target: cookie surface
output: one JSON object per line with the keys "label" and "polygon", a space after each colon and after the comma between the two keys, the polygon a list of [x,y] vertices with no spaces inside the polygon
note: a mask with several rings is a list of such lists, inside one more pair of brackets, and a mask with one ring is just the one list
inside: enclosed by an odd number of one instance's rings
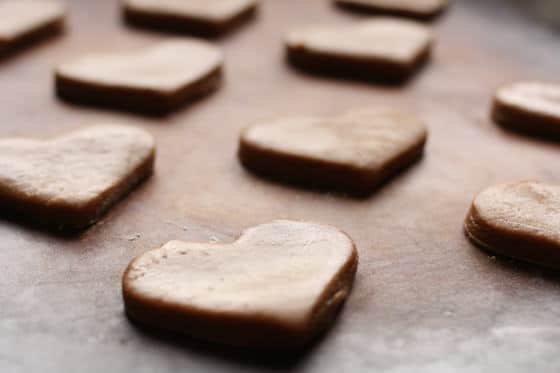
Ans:
{"label": "cookie surface", "polygon": [[497,92],[494,98],[492,113],[493,120],[505,127],[531,134],[552,137],[557,139],[560,138],[560,85],[540,82],[519,82],[500,88]]}
{"label": "cookie surface", "polygon": [[98,126],[67,134],[50,140],[39,140],[19,138],[0,139],[0,205],[5,216],[14,216],[36,225],[56,229],[70,231],[84,228],[98,220],[103,213],[137,184],[151,174],[154,160],[154,141],[150,134],[140,129],[122,126]]}
{"label": "cookie surface", "polygon": [[66,12],[65,8],[60,2],[52,0],[8,0],[0,2],[0,18],[3,20],[0,23],[0,54],[10,52],[15,49],[33,42],[56,34],[62,31]]}
{"label": "cookie surface", "polygon": [[485,249],[496,253],[553,268],[560,269],[560,186],[543,184],[531,181],[523,181],[491,187],[476,196],[465,221],[465,231],[468,237],[476,244]]}
{"label": "cookie surface", "polygon": [[364,110],[350,112],[334,118],[298,117],[280,119],[254,125],[242,132],[239,149],[239,158],[244,166],[255,173],[277,180],[300,185],[337,190],[359,195],[366,195],[372,192],[375,187],[417,159],[422,154],[427,135],[427,130],[423,123],[412,116],[389,110]]}
{"label": "cookie surface", "polygon": [[189,101],[206,94],[217,88],[221,80],[222,53],[219,49],[208,43],[191,39],[168,41],[136,52],[100,54],[83,57],[75,61],[61,65],[56,70],[56,88],[58,96],[66,100],[80,104],[96,105],[150,114],[166,114],[181,107]]}
{"label": "cookie surface", "polygon": [[369,80],[388,81],[401,81],[407,78],[429,57],[432,43],[432,33],[427,27],[413,21],[384,17],[379,17],[352,26],[340,27],[312,27],[291,32],[286,39],[287,55],[288,60],[295,66],[311,72]]}
{"label": "cookie surface", "polygon": [[336,4],[345,7],[358,10],[380,13],[386,13],[423,18],[430,18],[442,12],[448,5],[448,0],[334,0]]}
{"label": "cookie surface", "polygon": [[144,324],[187,334],[194,337],[224,344],[258,348],[298,349],[309,343],[331,324],[351,289],[358,262],[357,251],[351,239],[336,228],[310,223],[280,220],[248,229],[232,244],[209,244],[172,241],[161,247],[139,256],[130,263],[123,277],[123,294],[126,312],[132,319]]}
{"label": "cookie surface", "polygon": [[222,34],[248,19],[256,13],[258,0],[125,0],[123,6],[125,20],[130,24],[137,26],[208,36],[216,36]]}

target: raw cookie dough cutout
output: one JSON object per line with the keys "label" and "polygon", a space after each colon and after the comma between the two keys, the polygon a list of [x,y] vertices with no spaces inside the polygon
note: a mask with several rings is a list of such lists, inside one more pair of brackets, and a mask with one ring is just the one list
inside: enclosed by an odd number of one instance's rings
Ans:
{"label": "raw cookie dough cutout", "polygon": [[289,117],[256,124],[243,131],[240,138],[239,157],[242,164],[248,169],[262,176],[298,185],[335,190],[362,196],[368,195],[380,184],[421,157],[427,137],[427,130],[423,123],[410,115],[388,110],[357,110],[332,118],[308,117]]}
{"label": "raw cookie dough cutout", "polygon": [[96,126],[68,134],[49,140],[39,140],[23,138],[10,138],[0,139],[0,206],[5,216],[22,219],[34,225],[56,230],[73,231],[85,228],[94,223],[114,204],[123,197],[136,185],[151,175],[154,161],[154,142],[152,136],[143,130],[124,126]]}
{"label": "raw cookie dough cutout", "polygon": [[432,32],[425,26],[413,21],[384,17],[378,17],[369,21],[361,22],[355,25],[340,27],[310,27],[290,32],[286,40],[287,58],[294,66],[309,72],[358,79],[385,82],[402,82],[411,76],[430,56],[432,44]]}
{"label": "raw cookie dough cutout", "polygon": [[178,109],[194,99],[203,96],[216,89],[221,82],[223,58],[220,50],[209,43],[192,39],[178,39],[158,44],[149,48],[134,52],[99,54],[87,56],[59,66],[56,70],[56,90],[59,97],[74,103],[114,108],[148,114],[162,115]]}
{"label": "raw cookie dough cutout", "polygon": [[494,98],[492,110],[492,117],[494,121],[504,127],[525,133],[549,138],[560,139],[560,85],[541,82],[518,82],[499,89]]}
{"label": "raw cookie dough cutout", "polygon": [[427,19],[435,17],[445,10],[448,5],[448,0],[334,0],[337,5],[349,9],[367,12],[391,14],[416,18]]}
{"label": "raw cookie dough cutout", "polygon": [[54,0],[5,0],[0,3],[0,48],[0,56],[14,52],[33,43],[53,36],[61,33],[64,27],[64,21],[66,10],[64,6],[59,2]]}
{"label": "raw cookie dough cutout", "polygon": [[475,244],[488,251],[560,270],[560,186],[550,185],[532,181],[522,181],[513,183],[494,186],[487,189],[476,196],[465,221],[465,233]]}
{"label": "raw cookie dough cutout", "polygon": [[194,337],[224,344],[263,349],[298,349],[307,345],[330,326],[350,292],[357,268],[358,258],[354,243],[346,234],[333,227],[310,223],[280,220],[248,229],[232,244],[213,244],[172,241],[161,247],[139,256],[130,263],[123,277],[123,294],[126,312],[131,319],[150,326],[183,333]]}
{"label": "raw cookie dough cutout", "polygon": [[124,0],[123,5],[124,17],[128,23],[134,26],[206,36],[218,36],[230,31],[237,26],[253,17],[257,13],[258,0]]}

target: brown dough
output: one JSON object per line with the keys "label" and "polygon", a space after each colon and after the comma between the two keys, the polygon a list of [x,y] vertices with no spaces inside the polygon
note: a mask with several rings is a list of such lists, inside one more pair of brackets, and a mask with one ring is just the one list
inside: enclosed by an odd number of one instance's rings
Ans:
{"label": "brown dough", "polygon": [[473,202],[465,222],[465,231],[468,237],[477,245],[489,251],[549,267],[560,269],[560,186],[543,184],[531,181],[522,181],[509,184],[505,184],[491,187],[477,195]]}
{"label": "brown dough", "polygon": [[139,256],[130,263],[123,277],[123,295],[127,314],[134,320],[147,325],[183,333],[194,337],[224,344],[255,348],[298,349],[308,344],[330,325],[350,292],[358,264],[357,251],[352,241],[347,235],[335,228],[318,224],[281,220],[247,229],[233,244],[213,244],[172,241],[161,247]]}
{"label": "brown dough", "polygon": [[413,21],[384,17],[380,17],[351,26],[339,27],[312,27],[294,31],[289,34],[286,41],[288,59],[293,65],[309,72],[323,74],[377,81],[398,82],[405,80],[427,60],[430,54],[432,42],[432,33],[427,27]]}
{"label": "brown dough", "polygon": [[5,216],[21,218],[32,224],[59,230],[71,231],[84,228],[98,220],[103,213],[141,181],[151,174],[154,161],[154,141],[150,134],[142,130],[131,127],[117,126],[98,126],[64,135],[48,141],[19,138],[0,139],[0,206]]}
{"label": "brown dough", "polygon": [[59,66],[56,71],[56,93],[63,99],[80,104],[95,105],[157,115],[166,114],[181,107],[187,102],[216,89],[221,81],[222,54],[218,48],[206,42],[193,39],[175,39],[140,51],[132,52],[91,55]]}
{"label": "brown dough", "polygon": [[347,8],[361,11],[399,15],[425,19],[427,18],[431,18],[441,13],[448,6],[448,0],[334,0],[337,5]]}
{"label": "brown dough", "polygon": [[125,20],[132,25],[142,27],[207,36],[218,36],[228,31],[252,17],[256,14],[258,0],[124,0],[123,8]]}
{"label": "brown dough", "polygon": [[300,185],[338,190],[358,195],[368,195],[378,185],[420,157],[427,137],[427,131],[423,123],[411,116],[388,110],[358,110],[333,118],[297,117],[280,119],[254,125],[246,129],[241,135],[239,151],[239,156],[243,165],[258,174],[279,180]]}
{"label": "brown dough", "polygon": [[61,32],[64,26],[65,8],[60,2],[51,0],[5,0],[0,3],[0,38],[0,55],[10,53],[21,47],[26,46],[34,42],[57,34]]}
{"label": "brown dough", "polygon": [[492,111],[492,116],[495,122],[505,127],[525,133],[553,138],[560,139],[560,85],[540,82],[519,82],[500,88],[497,92],[494,99]]}

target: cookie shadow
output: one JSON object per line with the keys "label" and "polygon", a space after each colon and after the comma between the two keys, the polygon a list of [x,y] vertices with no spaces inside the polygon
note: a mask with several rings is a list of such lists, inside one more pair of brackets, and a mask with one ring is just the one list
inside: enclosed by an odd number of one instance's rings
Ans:
{"label": "cookie shadow", "polygon": [[65,241],[77,241],[81,239],[94,224],[91,226],[82,230],[60,230],[36,223],[28,217],[14,212],[4,212],[2,216],[0,216],[0,223],[13,227],[14,230],[18,229],[24,231],[29,232],[34,235],[48,236]]}
{"label": "cookie shadow", "polygon": [[219,344],[205,341],[174,332],[160,329],[140,323],[127,315],[123,312],[137,333],[143,337],[157,342],[166,344],[182,350],[187,350],[197,355],[205,357],[217,358],[227,362],[244,365],[248,368],[267,369],[277,371],[282,371],[294,369],[303,364],[306,360],[318,347],[326,338],[330,330],[325,331],[320,335],[310,344],[302,349],[294,350],[273,350],[250,348],[245,348]]}
{"label": "cookie shadow", "polygon": [[393,169],[378,182],[374,185],[366,188],[354,189],[350,189],[347,187],[338,187],[330,185],[313,184],[307,180],[305,181],[298,179],[279,177],[272,172],[262,172],[256,169],[251,169],[246,166],[240,161],[244,174],[256,182],[267,184],[283,188],[289,188],[294,190],[307,191],[311,193],[333,196],[339,198],[351,201],[361,202],[369,200],[376,196],[390,185],[398,182],[412,173],[421,166],[425,153],[423,152],[413,157],[412,163],[401,165]]}
{"label": "cookie shadow", "polygon": [[373,73],[357,66],[352,68],[340,68],[340,61],[332,61],[328,58],[317,57],[309,58],[299,56],[297,52],[295,53],[286,50],[284,54],[285,65],[292,71],[301,76],[308,76],[320,79],[328,79],[340,82],[359,82],[371,86],[382,86],[386,88],[403,89],[407,86],[415,82],[428,68],[429,62],[433,59],[431,51],[428,50],[420,56],[417,64],[411,72],[402,73],[380,68],[379,72]]}
{"label": "cookie shadow", "polygon": [[75,241],[81,239],[91,231],[104,225],[106,220],[112,217],[122,208],[126,208],[127,202],[136,195],[149,188],[156,176],[152,174],[151,177],[147,177],[141,180],[133,187],[122,194],[101,213],[94,218],[90,224],[78,227],[66,226],[62,227],[53,224],[43,216],[40,220],[32,213],[34,207],[23,208],[18,208],[4,201],[0,202],[0,207],[2,207],[2,215],[0,215],[0,221],[26,231],[36,234],[54,237],[66,241]]}
{"label": "cookie shadow", "polygon": [[216,85],[210,90],[198,93],[184,100],[180,104],[175,104],[171,107],[153,107],[149,105],[137,104],[136,100],[123,100],[124,95],[115,99],[108,95],[98,94],[93,100],[91,97],[96,95],[87,95],[85,97],[70,95],[61,90],[55,79],[54,90],[59,103],[69,108],[76,108],[84,110],[98,111],[102,110],[104,111],[129,115],[144,117],[148,119],[161,121],[169,119],[186,111],[191,110],[209,100],[214,96],[218,94],[225,82],[225,78],[220,74],[219,81],[212,83]]}
{"label": "cookie shadow", "polygon": [[560,147],[560,134],[545,134],[536,130],[533,131],[527,128],[522,128],[514,126],[509,125],[499,120],[491,119],[491,121],[503,134],[521,141],[523,140],[528,141],[536,141],[541,143],[547,146],[556,147]]}
{"label": "cookie shadow", "polygon": [[18,58],[22,58],[27,54],[40,49],[49,47],[59,41],[63,37],[66,32],[64,24],[59,22],[56,22],[39,31],[30,34],[14,44],[4,49],[0,50],[0,66],[8,63]]}
{"label": "cookie shadow", "polygon": [[498,269],[505,272],[518,274],[528,279],[539,277],[547,281],[556,283],[560,283],[560,271],[535,264],[516,259],[491,251],[486,247],[471,239],[463,227],[463,234],[465,238],[469,243],[473,252],[477,255],[477,260],[492,260],[493,264],[498,267]]}
{"label": "cookie shadow", "polygon": [[417,21],[430,22],[434,22],[441,18],[442,15],[447,12],[449,5],[440,9],[437,11],[430,14],[421,14],[409,11],[401,10],[389,10],[378,7],[372,7],[371,5],[349,4],[333,2],[332,6],[337,9],[347,12],[347,13],[366,17],[377,16],[387,16],[402,17]]}

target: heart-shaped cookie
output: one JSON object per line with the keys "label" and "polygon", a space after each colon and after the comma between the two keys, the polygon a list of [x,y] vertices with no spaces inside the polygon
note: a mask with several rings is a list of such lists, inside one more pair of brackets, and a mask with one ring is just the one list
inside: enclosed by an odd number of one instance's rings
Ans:
{"label": "heart-shaped cookie", "polygon": [[164,42],[155,46],[134,52],[117,53],[90,55],[62,65],[56,69],[56,88],[58,96],[74,103],[104,106],[150,114],[164,114],[177,109],[189,101],[216,89],[221,80],[222,53],[218,48],[206,42],[193,39],[182,39]]}
{"label": "heart-shaped cookie", "polygon": [[394,18],[380,17],[351,26],[337,27],[310,27],[294,31],[289,34],[286,41],[288,60],[295,66],[313,73],[322,73],[339,76],[379,81],[398,82],[407,78],[429,57],[432,43],[432,33],[426,26],[412,21]]}
{"label": "heart-shaped cookie", "polygon": [[74,230],[83,228],[95,222],[104,212],[137,184],[151,174],[154,161],[154,141],[150,134],[142,130],[131,127],[119,126],[98,126],[67,134],[51,140],[41,140],[14,138],[0,140],[0,205],[5,214],[15,215],[35,225],[64,230]]}
{"label": "heart-shaped cookie", "polygon": [[357,252],[351,239],[337,228],[317,224],[281,220],[247,229],[236,242],[229,244],[209,244],[172,241],[161,247],[139,256],[130,263],[123,277],[123,295],[127,314],[134,320],[147,325],[184,333],[194,337],[220,343],[247,347],[264,348],[295,349],[305,346],[330,325],[351,289],[358,263]]}
{"label": "heart-shaped cookie", "polygon": [[0,54],[9,53],[20,47],[25,46],[35,41],[49,37],[57,34],[63,29],[65,13],[65,7],[57,0],[7,0],[0,2],[0,18],[2,21],[0,24]]}
{"label": "heart-shaped cookie", "polygon": [[477,195],[473,202],[465,222],[465,231],[468,237],[476,244],[489,251],[549,267],[560,269],[560,186],[543,184],[531,181],[523,181],[514,183],[500,185],[489,188]]}
{"label": "heart-shaped cookie", "polygon": [[360,110],[350,112],[335,118],[297,117],[280,119],[254,125],[243,131],[240,141],[239,156],[243,165],[258,174],[274,179],[300,185],[338,190],[361,195],[371,193],[374,188],[398,171],[410,164],[422,154],[428,131],[422,122],[412,116],[389,110]]}
{"label": "heart-shaped cookie", "polygon": [[131,25],[178,32],[188,33],[205,36],[216,36],[222,34],[248,19],[256,13],[258,0],[136,0],[125,0],[123,5],[125,20]]}
{"label": "heart-shaped cookie", "polygon": [[556,138],[560,138],[560,85],[540,82],[519,82],[500,88],[497,92],[494,98],[492,113],[493,119],[500,125],[516,130],[532,134]]}
{"label": "heart-shaped cookie", "polygon": [[435,16],[442,12],[448,5],[448,0],[334,0],[336,4],[351,9],[379,13],[386,13],[421,18],[430,18]]}

